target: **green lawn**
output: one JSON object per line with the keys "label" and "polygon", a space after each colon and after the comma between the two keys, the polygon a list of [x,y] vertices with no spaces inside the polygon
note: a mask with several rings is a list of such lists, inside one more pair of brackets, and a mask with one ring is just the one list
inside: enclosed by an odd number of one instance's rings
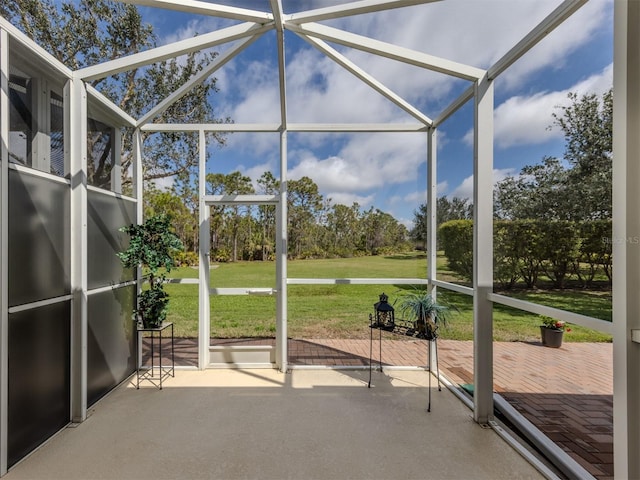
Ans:
{"label": "green lawn", "polygon": [[[403,290],[412,287],[404,285],[288,285],[288,336],[299,338],[369,338],[368,317],[381,292],[388,294],[392,304]],[[423,278],[427,275],[425,255],[411,254],[407,255],[366,257],[343,259],[288,261],[288,278]],[[212,336],[228,338],[252,336],[273,336],[275,332],[275,297],[255,296],[211,296]],[[611,319],[611,293],[580,290],[541,291],[517,291],[509,294],[515,297],[607,320]],[[239,262],[215,265],[211,272],[211,287],[275,287],[275,262]],[[198,336],[198,285],[171,284],[166,287],[171,296],[168,319],[174,322],[176,336]],[[494,339],[500,341],[535,341],[539,339],[539,316],[497,305],[494,308]],[[441,333],[443,338],[468,340],[472,338],[472,297],[440,289],[438,299],[453,308],[449,327]],[[610,336],[576,326],[571,326],[572,331],[565,334],[565,341],[612,341]],[[171,278],[197,278],[198,270],[186,267],[171,271]],[[451,281],[456,279],[446,269],[445,260],[439,261],[439,278]]]}

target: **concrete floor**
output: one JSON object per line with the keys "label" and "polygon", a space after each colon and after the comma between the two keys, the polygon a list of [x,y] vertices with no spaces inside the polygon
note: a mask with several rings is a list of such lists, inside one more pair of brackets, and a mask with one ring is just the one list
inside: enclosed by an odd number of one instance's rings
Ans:
{"label": "concrete floor", "polygon": [[423,371],[401,371],[373,372],[373,389],[366,388],[368,371],[296,370],[286,375],[273,370],[218,370],[196,371],[178,370],[161,391],[149,385],[137,390],[130,385],[122,385],[94,407],[87,421],[74,428],[67,428],[12,469],[5,478],[9,480],[28,479],[289,479],[536,479],[544,477],[492,430],[482,428],[472,420],[471,411],[445,388],[440,392],[432,389],[432,413],[426,413],[428,373]]}

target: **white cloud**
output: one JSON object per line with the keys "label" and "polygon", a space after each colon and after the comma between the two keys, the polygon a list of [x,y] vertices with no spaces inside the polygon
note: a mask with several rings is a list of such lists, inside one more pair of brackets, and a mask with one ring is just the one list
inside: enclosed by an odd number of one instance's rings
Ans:
{"label": "white cloud", "polygon": [[[603,70],[577,83],[565,90],[548,92],[541,92],[526,96],[514,96],[508,99],[496,108],[494,112],[494,135],[496,147],[506,148],[518,145],[524,145],[541,144],[556,138],[562,138],[562,132],[556,128],[548,128],[552,123],[552,114],[557,111],[558,107],[569,105],[568,93],[574,92],[581,96],[588,93],[593,93],[600,95],[611,88],[613,79],[613,65],[609,65]],[[473,130],[469,130],[464,137],[464,141],[469,145],[473,145]]]}
{"label": "white cloud", "polygon": [[[447,196],[451,198],[455,197],[473,199],[474,183],[473,176],[468,176]],[[514,174],[514,168],[509,168],[507,169],[493,169],[493,179],[494,185],[505,178]]]}
{"label": "white cloud", "polygon": [[303,176],[312,177],[322,191],[362,192],[385,185],[402,183],[415,179],[419,165],[426,161],[426,137],[422,134],[355,134],[346,136],[347,142],[337,155],[319,158],[310,150],[296,150],[289,152],[290,165],[293,165],[288,174],[289,178],[297,179]]}

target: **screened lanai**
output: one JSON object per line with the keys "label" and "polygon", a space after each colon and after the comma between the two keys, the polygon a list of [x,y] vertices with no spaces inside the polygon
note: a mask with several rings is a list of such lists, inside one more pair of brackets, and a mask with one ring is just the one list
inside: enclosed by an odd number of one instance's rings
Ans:
{"label": "screened lanai", "polygon": [[[146,153],[142,133],[192,132],[198,149],[188,153],[199,158],[199,261],[197,285],[199,293],[198,371],[220,366],[267,367],[286,372],[291,368],[287,348],[289,285],[426,285],[433,294],[451,290],[473,298],[473,421],[488,426],[494,417],[494,304],[560,319],[613,335],[614,387],[614,461],[616,478],[640,478],[640,460],[635,454],[640,446],[639,381],[640,304],[635,294],[640,278],[640,260],[636,247],[640,229],[637,157],[640,153],[637,119],[640,98],[636,93],[640,72],[639,4],[632,1],[616,0],[614,10],[614,104],[613,323],[494,293],[493,204],[495,81],[589,1],[585,0],[558,1],[543,20],[519,35],[519,40],[485,68],[461,63],[420,51],[342,29],[338,20],[439,3],[426,0],[388,0],[336,1],[308,11],[298,11],[295,4],[279,1],[224,4],[197,1],[131,0],[131,4],[165,11],[194,14],[225,20],[222,27],[162,46],[72,71],[38,46],[4,18],[0,18],[0,65],[2,88],[0,103],[1,168],[0,172],[2,276],[0,280],[0,474],[4,474],[18,461],[67,424],[85,422],[90,407],[133,374],[138,363],[134,322],[130,321],[141,282],[139,273],[123,269],[115,256],[126,240],[119,228],[143,221],[143,173]],[[410,134],[423,138],[428,226],[426,276],[411,278],[336,277],[330,278],[291,277],[287,258],[288,227],[287,192],[291,135],[335,132],[367,135]],[[257,40],[270,35],[277,62],[278,108],[273,122],[196,124],[159,123],[158,116],[211,75],[219,74]],[[473,269],[471,287],[442,280],[437,271],[436,205],[439,128],[464,107],[473,110]],[[290,35],[307,43],[403,112],[405,120],[395,122],[355,122],[304,123],[289,100],[286,42]],[[274,285],[211,286],[209,207],[223,205],[276,205]],[[208,195],[206,186],[208,138],[217,133],[242,133],[277,136],[277,193],[270,195]],[[218,48],[222,50],[193,77],[138,119],[121,110],[90,83],[167,59]],[[220,295],[269,295],[275,298],[275,347],[239,348],[211,344],[210,302]],[[459,93],[454,101],[428,112],[413,104],[348,57],[346,50],[358,51],[455,79]],[[130,165],[131,188],[122,186],[122,135],[125,130],[133,132]],[[99,170],[94,156],[108,158],[106,171]]]}

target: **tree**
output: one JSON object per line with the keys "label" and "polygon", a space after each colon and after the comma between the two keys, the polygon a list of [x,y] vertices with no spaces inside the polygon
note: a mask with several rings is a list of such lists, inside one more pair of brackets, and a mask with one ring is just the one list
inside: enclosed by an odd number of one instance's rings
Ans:
{"label": "tree", "polygon": [[325,246],[325,249],[339,256],[351,256],[356,251],[358,239],[361,235],[360,220],[361,220],[360,209],[358,203],[353,203],[351,207],[345,205],[337,204],[332,206],[327,216],[327,225],[329,244]]}
{"label": "tree", "polygon": [[[446,196],[442,196],[437,199],[436,208],[436,228],[442,224],[451,220],[469,219],[473,219],[473,205],[467,198],[453,197],[450,201]],[[414,213],[414,227],[411,232],[411,237],[414,242],[423,244],[426,249],[428,230],[427,203],[422,203]]]}
{"label": "tree", "polygon": [[190,209],[183,199],[174,190],[160,190],[152,184],[151,184],[145,193],[144,200],[144,217],[147,218],[162,214],[169,216],[174,230],[187,250],[193,251],[197,251],[197,242],[194,243],[194,239],[197,240],[198,225],[197,220],[197,213]]}
{"label": "tree", "polygon": [[318,185],[310,178],[305,176],[297,180],[289,180],[287,186],[289,246],[291,255],[295,258],[312,255],[320,249],[316,241],[317,235],[317,222],[324,204],[322,196],[319,192]]}
{"label": "tree", "polygon": [[[242,225],[247,226],[247,231],[243,234],[244,239],[249,240],[251,236],[251,216],[250,207],[245,207],[246,213],[243,217],[239,204],[227,207],[221,206],[212,206],[210,211],[212,242],[212,247],[219,259],[237,261],[239,257],[238,252],[239,241]],[[207,193],[211,195],[239,195],[255,193],[250,178],[237,171],[229,174],[211,173],[206,175]],[[220,251],[223,245],[230,249],[230,259],[225,251]],[[244,248],[251,248],[247,243],[243,241]]]}
{"label": "tree", "polygon": [[575,209],[571,202],[573,197],[567,187],[568,183],[568,173],[557,158],[545,157],[541,164],[523,167],[519,176],[506,178],[497,184],[494,194],[495,206],[495,217],[502,219],[526,219],[565,220],[572,219]]}
{"label": "tree", "polygon": [[[245,207],[246,213],[244,217],[241,214],[241,206],[237,205],[230,206],[231,215],[229,222],[232,240],[232,261],[235,262],[238,260],[238,241],[241,225],[248,225],[248,231],[244,237],[248,239],[251,237],[251,214],[250,207]],[[252,185],[250,177],[244,175],[237,171],[226,175],[224,182],[225,192],[226,195],[241,195],[254,193],[254,189]]]}
{"label": "tree", "polygon": [[[261,251],[260,255],[262,260],[267,260],[270,256],[268,252],[275,253],[275,239],[276,217],[276,207],[273,205],[261,205],[258,209],[258,221],[261,231],[261,239],[260,244]],[[265,171],[257,181],[259,193],[267,195],[275,195],[279,193],[280,189],[280,183],[271,172]],[[273,242],[268,240],[273,238]]]}
{"label": "tree", "polygon": [[495,216],[504,219],[534,219],[579,221],[611,218],[612,208],[612,91],[608,90],[601,98],[594,94],[589,94],[579,97],[574,93],[569,93],[570,105],[559,108],[559,112],[553,114],[553,124],[563,131],[565,138],[564,163],[554,157],[544,157],[542,164],[525,166],[518,177],[509,177],[498,183],[495,190]]}
{"label": "tree", "polygon": [[575,93],[568,94],[571,104],[560,108],[560,113],[553,113],[554,124],[562,129],[566,141],[564,158],[571,166],[568,176],[568,188],[580,198],[574,202],[576,220],[599,219],[611,218],[612,212],[612,137],[613,115],[613,93],[611,89],[600,97],[593,93],[580,97]]}
{"label": "tree", "polygon": [[[156,40],[151,26],[144,24],[137,7],[110,0],[6,0],[0,4],[0,14],[14,24],[56,58],[73,70],[143,51],[156,46]],[[141,69],[134,69],[103,79],[93,80],[91,84],[134,118],[139,118],[204,67],[216,54],[194,54],[179,62],[175,59],[160,62]],[[186,181],[197,165],[197,135],[177,132],[162,134],[142,134],[145,147],[143,170],[144,181],[170,177]],[[216,78],[210,78],[194,89],[160,115],[153,121],[171,123],[181,122],[210,123],[223,121],[216,118],[209,98],[216,90]],[[97,155],[92,155],[96,142],[102,142],[104,137],[97,127],[89,140],[89,180],[92,185],[109,186],[111,170],[111,143],[107,141]],[[123,137],[122,160],[123,188],[131,187],[128,175],[132,161],[132,130],[125,130]],[[224,136],[218,135],[214,137],[219,144],[224,144]]]}
{"label": "tree", "polygon": [[437,199],[436,210],[436,220],[437,226],[439,226],[446,222],[452,220],[469,219],[473,219],[473,205],[468,198],[453,197],[450,201],[446,196],[442,196]]}

